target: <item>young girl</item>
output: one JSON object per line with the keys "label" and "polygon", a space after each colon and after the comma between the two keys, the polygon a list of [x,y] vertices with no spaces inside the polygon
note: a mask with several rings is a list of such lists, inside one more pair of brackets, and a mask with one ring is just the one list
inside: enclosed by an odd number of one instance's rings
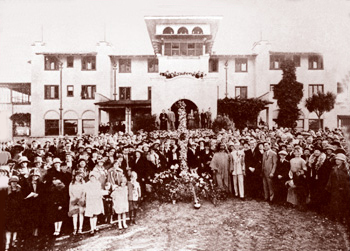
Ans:
{"label": "young girl", "polygon": [[[5,224],[6,234],[6,245],[5,250],[8,250],[10,247],[10,243],[15,249],[17,240],[17,233],[22,225],[21,218],[22,212],[21,214],[23,196],[22,194],[21,187],[18,185],[19,179],[17,176],[12,176],[9,180],[8,194],[8,198],[6,204],[6,208],[5,212],[6,214],[5,218],[6,220]],[[11,241],[11,234],[12,236],[12,244]]]}
{"label": "young girl", "polygon": [[[113,200],[113,207],[115,211],[115,212],[118,216],[118,221],[119,229],[126,228],[127,228],[126,219],[126,214],[129,210],[128,205],[128,194],[127,179],[124,177],[122,177],[121,184],[120,186],[116,186],[114,190],[111,195],[111,196]],[[123,226],[122,228],[122,224],[123,222]]]}
{"label": "young girl", "polygon": [[79,171],[75,173],[75,176],[69,186],[69,194],[70,198],[69,205],[69,210],[68,215],[72,217],[74,230],[73,231],[73,235],[76,235],[77,231],[78,217],[79,215],[79,228],[78,233],[81,234],[82,232],[83,224],[84,220],[85,202],[85,191],[84,187],[85,183],[84,178],[84,173],[80,171]]}
{"label": "young girl", "polygon": [[138,202],[141,197],[141,190],[139,182],[137,182],[137,173],[133,171],[132,170],[130,180],[128,183],[128,191],[129,207],[130,219],[131,223],[136,224],[135,220],[137,212],[138,206]]}
{"label": "young girl", "polygon": [[97,216],[101,214],[104,214],[103,197],[104,194],[108,193],[101,188],[101,184],[98,179],[99,177],[98,173],[92,171],[89,175],[90,181],[85,184],[86,201],[86,205],[85,216],[90,218],[91,235],[92,234],[93,234],[98,230],[96,226],[97,224]]}

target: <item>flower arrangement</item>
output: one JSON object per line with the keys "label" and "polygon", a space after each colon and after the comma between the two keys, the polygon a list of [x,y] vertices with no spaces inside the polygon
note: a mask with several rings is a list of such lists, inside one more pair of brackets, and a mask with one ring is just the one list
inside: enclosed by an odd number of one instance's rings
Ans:
{"label": "flower arrangement", "polygon": [[200,71],[196,72],[171,72],[167,71],[159,74],[162,76],[164,76],[168,79],[169,79],[179,76],[184,75],[191,76],[197,78],[202,78],[206,76],[206,74],[205,73]]}

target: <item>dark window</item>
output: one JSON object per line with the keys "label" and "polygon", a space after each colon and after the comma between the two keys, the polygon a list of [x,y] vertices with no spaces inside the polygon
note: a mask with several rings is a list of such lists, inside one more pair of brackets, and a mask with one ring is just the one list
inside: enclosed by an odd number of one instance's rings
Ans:
{"label": "dark window", "polygon": [[164,50],[164,55],[169,56],[173,55],[171,53],[171,43],[165,43]]}
{"label": "dark window", "polygon": [[322,56],[316,55],[312,55],[314,56],[309,56],[308,60],[309,62],[309,69],[312,70],[319,70],[323,69],[323,60]]}
{"label": "dark window", "polygon": [[77,128],[78,120],[64,120],[64,135],[77,135]]}
{"label": "dark window", "polygon": [[203,30],[199,27],[195,27],[192,31],[192,34],[203,34]]}
{"label": "dark window", "polygon": [[173,56],[177,56],[180,55],[180,44],[178,43],[172,43],[171,50],[172,50],[172,54]]}
{"label": "dark window", "polygon": [[[316,131],[320,129],[319,126],[319,124],[318,119],[309,119],[309,130],[313,130]],[[321,130],[323,127],[323,119],[321,119]]]}
{"label": "dark window", "polygon": [[45,120],[45,136],[58,135],[59,135],[59,120]]}
{"label": "dark window", "polygon": [[339,82],[337,82],[337,94],[340,94],[344,92],[343,85]]}
{"label": "dark window", "polygon": [[119,73],[131,73],[131,59],[119,59]]}
{"label": "dark window", "polygon": [[82,130],[83,134],[87,134],[92,135],[94,134],[95,122],[95,120],[93,119],[83,119],[82,122]]}
{"label": "dark window", "polygon": [[324,93],[324,85],[322,84],[310,84],[309,87],[309,97],[311,97],[313,95],[319,93],[317,92]]}
{"label": "dark window", "polygon": [[274,89],[276,85],[277,84],[271,84],[270,87],[270,91],[273,92],[273,99],[276,99]]}
{"label": "dark window", "polygon": [[300,56],[298,55],[293,55],[292,59],[294,63],[295,67],[300,67]]}
{"label": "dark window", "polygon": [[131,87],[119,87],[120,100],[131,100]]}
{"label": "dark window", "polygon": [[74,57],[72,56],[68,56],[67,59],[67,68],[73,68],[74,66]]}
{"label": "dark window", "polygon": [[155,59],[151,58],[153,59],[148,59],[148,72],[151,73],[157,73],[158,71],[158,59],[154,58]]}
{"label": "dark window", "polygon": [[96,56],[85,56],[83,57],[82,58],[82,70],[96,70]]}
{"label": "dark window", "polygon": [[188,29],[184,27],[180,27],[182,28],[179,28],[177,33],[180,34],[188,34]]}
{"label": "dark window", "polygon": [[282,61],[286,58],[283,55],[270,55],[270,69],[273,70],[277,70],[282,68],[280,68]]}
{"label": "dark window", "polygon": [[[16,84],[11,84],[12,95],[12,103],[17,104],[30,104],[31,102],[31,85],[29,84],[20,84],[16,85]],[[3,93],[1,92],[0,92],[1,94]],[[12,86],[13,85],[13,88]]]}
{"label": "dark window", "polygon": [[210,58],[209,61],[209,72],[218,72],[218,61],[219,63],[218,59],[216,59]]}
{"label": "dark window", "polygon": [[45,56],[45,70],[59,70],[59,61],[57,57],[55,56]]}
{"label": "dark window", "polygon": [[82,99],[93,99],[95,98],[96,86],[97,85],[82,85],[82,89],[81,96]]}
{"label": "dark window", "polygon": [[72,85],[68,85],[67,88],[67,97],[73,97],[74,95],[74,86]]}
{"label": "dark window", "polygon": [[151,100],[152,95],[151,97],[152,93],[152,87],[148,87],[148,100]]}
{"label": "dark window", "polygon": [[245,58],[241,58],[239,59],[235,59],[235,72],[247,72],[247,59]]}
{"label": "dark window", "polygon": [[185,56],[199,56],[203,55],[203,44],[201,43],[165,43],[164,50],[164,55],[169,56],[180,56],[178,55]]}
{"label": "dark window", "polygon": [[163,31],[163,34],[174,34],[174,30],[170,27],[166,27]]}
{"label": "dark window", "polygon": [[44,88],[45,94],[44,98],[47,99],[59,99],[59,86],[57,85],[45,85]]}
{"label": "dark window", "polygon": [[235,96],[242,99],[247,99],[247,87],[243,87],[237,86],[239,87],[235,87]]}

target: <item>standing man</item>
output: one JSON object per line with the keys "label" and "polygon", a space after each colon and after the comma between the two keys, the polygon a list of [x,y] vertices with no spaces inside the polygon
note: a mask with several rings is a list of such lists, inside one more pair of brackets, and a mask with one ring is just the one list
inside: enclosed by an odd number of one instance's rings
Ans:
{"label": "standing man", "polygon": [[274,197],[273,182],[274,172],[275,174],[277,163],[277,154],[273,151],[271,150],[271,146],[269,142],[265,142],[264,145],[265,151],[263,155],[262,166],[263,183],[264,193],[264,197],[266,201],[268,201],[272,202]]}
{"label": "standing man", "polygon": [[163,108],[162,112],[159,117],[160,121],[160,130],[167,130],[167,124],[168,118],[167,114],[166,114],[164,109]]}
{"label": "standing man", "polygon": [[175,114],[169,107],[167,115],[168,121],[168,129],[172,131],[175,130],[175,123],[176,117],[175,119]]}
{"label": "standing man", "polygon": [[211,108],[209,107],[207,112],[206,113],[207,127],[207,128],[211,128],[211,119],[212,113],[211,112]]}
{"label": "standing man", "polygon": [[258,150],[256,147],[256,143],[254,139],[249,140],[249,149],[245,150],[245,159],[246,175],[245,180],[246,178],[246,182],[244,182],[245,186],[246,195],[251,198],[255,198],[254,199],[258,198],[261,192],[260,188],[259,183],[261,184],[261,165],[259,169],[259,164],[257,159],[256,156],[256,151]]}
{"label": "standing man", "polygon": [[201,128],[206,128],[207,122],[206,114],[203,108],[202,111],[200,115],[201,124]]}

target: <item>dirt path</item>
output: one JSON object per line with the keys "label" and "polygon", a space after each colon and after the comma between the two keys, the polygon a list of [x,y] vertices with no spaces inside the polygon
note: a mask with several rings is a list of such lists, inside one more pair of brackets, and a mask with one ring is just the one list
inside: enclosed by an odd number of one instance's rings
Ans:
{"label": "dirt path", "polygon": [[116,226],[103,230],[91,237],[87,235],[81,239],[66,238],[56,243],[54,250],[187,250],[328,250],[349,250],[348,235],[345,231],[345,227],[328,220],[323,217],[312,212],[301,212],[294,209],[271,205],[265,202],[247,201],[242,202],[238,200],[231,199],[215,207],[209,203],[204,203],[201,209],[195,211],[191,204],[179,203],[175,205],[154,203],[146,205],[144,210],[139,217],[138,224],[130,227],[126,230],[118,230]]}

